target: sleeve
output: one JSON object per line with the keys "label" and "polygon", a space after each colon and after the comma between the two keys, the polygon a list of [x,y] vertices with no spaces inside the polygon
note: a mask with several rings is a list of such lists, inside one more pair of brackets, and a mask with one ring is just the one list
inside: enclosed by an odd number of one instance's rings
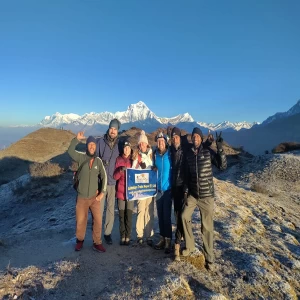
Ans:
{"label": "sleeve", "polygon": [[124,166],[120,160],[120,159],[117,158],[116,160],[114,174],[113,172],[113,177],[115,180],[119,180],[122,175],[123,175],[123,170],[122,172],[121,167],[123,167]]}
{"label": "sleeve", "polygon": [[99,174],[101,181],[101,192],[106,193],[107,187],[107,175],[102,161],[99,157],[100,164],[99,162]]}
{"label": "sleeve", "polygon": [[73,138],[68,149],[68,153],[73,160],[80,164],[84,158],[85,157],[85,153],[81,152],[75,150],[77,145],[79,144],[79,141],[75,136],[74,140]]}
{"label": "sleeve", "polygon": [[216,152],[209,147],[208,149],[210,153],[211,157],[211,161],[217,168],[221,170],[225,170],[227,167],[227,159],[225,154],[223,150],[221,151]]}
{"label": "sleeve", "polygon": [[187,193],[188,195],[188,184],[190,181],[190,175],[189,168],[186,157],[188,156],[186,155],[183,156],[183,160],[182,162],[184,167],[183,171],[184,169],[184,186],[183,184],[184,188],[184,193]]}

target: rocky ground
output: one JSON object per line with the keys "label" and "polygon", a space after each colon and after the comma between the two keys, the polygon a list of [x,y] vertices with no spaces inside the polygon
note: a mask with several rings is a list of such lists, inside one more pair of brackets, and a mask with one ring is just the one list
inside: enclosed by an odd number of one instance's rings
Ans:
{"label": "rocky ground", "polygon": [[[240,156],[233,161],[224,173],[216,172],[215,184],[216,190],[215,213],[215,253],[216,257],[215,270],[209,273],[204,267],[204,261],[202,253],[200,218],[198,211],[194,213],[193,224],[199,252],[179,262],[174,262],[172,256],[154,250],[146,245],[138,246],[133,242],[130,247],[118,246],[118,223],[116,218],[113,235],[115,243],[111,246],[107,246],[107,253],[100,254],[92,251],[90,221],[84,248],[80,253],[74,253],[74,203],[75,195],[70,185],[71,173],[62,174],[58,181],[50,182],[44,188],[32,183],[27,175],[0,187],[0,295],[1,299],[171,299],[299,299],[300,295],[300,167],[299,152],[285,154],[270,154],[256,157]],[[31,191],[25,188],[30,183]],[[55,194],[50,192],[55,189]]]}

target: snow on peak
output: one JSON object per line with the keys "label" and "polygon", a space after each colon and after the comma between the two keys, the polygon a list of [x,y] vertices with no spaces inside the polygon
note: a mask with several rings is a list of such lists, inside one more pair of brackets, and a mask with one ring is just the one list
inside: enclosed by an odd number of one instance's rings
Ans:
{"label": "snow on peak", "polygon": [[249,129],[253,126],[260,123],[256,122],[250,123],[245,121],[239,122],[234,122],[224,121],[216,124],[212,123],[197,122],[202,127],[204,127],[212,131],[218,131],[222,130],[231,129],[237,131],[241,130],[242,129]]}

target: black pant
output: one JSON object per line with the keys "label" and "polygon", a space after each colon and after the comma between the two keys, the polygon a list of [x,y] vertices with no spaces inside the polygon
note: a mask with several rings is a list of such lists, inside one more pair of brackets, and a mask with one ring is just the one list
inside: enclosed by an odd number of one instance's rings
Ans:
{"label": "black pant", "polygon": [[132,215],[134,206],[134,202],[132,201],[126,201],[118,199],[119,217],[119,223],[120,237],[123,238],[131,238],[132,222]]}
{"label": "black pant", "polygon": [[183,186],[177,186],[173,188],[172,187],[172,191],[174,202],[174,211],[177,228],[176,227],[175,238],[175,242],[176,244],[180,244],[181,242],[181,238],[184,237],[184,233],[182,219],[181,215],[182,215],[184,203],[184,193]]}

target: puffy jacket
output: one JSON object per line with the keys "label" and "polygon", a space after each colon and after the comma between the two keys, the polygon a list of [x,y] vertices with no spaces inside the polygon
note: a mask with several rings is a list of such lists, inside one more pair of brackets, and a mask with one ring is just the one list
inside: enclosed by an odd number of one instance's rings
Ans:
{"label": "puffy jacket", "polygon": [[197,199],[200,198],[210,197],[214,196],[214,189],[212,167],[212,163],[218,168],[222,170],[226,169],[227,165],[226,155],[223,151],[217,153],[213,151],[210,147],[206,147],[205,144],[201,144],[199,148],[195,150],[193,146],[188,150],[186,155],[185,166],[185,192],[187,192]]}
{"label": "puffy jacket", "polygon": [[116,160],[115,169],[113,176],[114,178],[117,182],[116,193],[116,197],[121,200],[126,200],[126,172],[122,170],[122,167],[131,168],[132,166],[132,161],[131,157],[127,157],[127,159],[123,154],[122,156],[118,156]]}
{"label": "puffy jacket", "polygon": [[[80,152],[75,150],[76,146],[79,142],[75,137],[71,142],[71,143],[68,149],[68,152],[72,159],[78,163],[79,167],[83,162],[84,164],[78,175],[79,184],[77,190],[79,197],[84,198],[90,198],[96,195],[99,185],[101,188],[101,192],[105,193],[107,186],[107,176],[102,161],[99,157],[95,157],[91,167],[90,162],[84,163],[90,157],[90,161],[94,158],[89,156],[85,152]],[[100,177],[100,186],[99,184],[99,176]]]}
{"label": "puffy jacket", "polygon": [[181,146],[181,145],[176,149],[172,144],[170,147],[172,166],[172,188],[176,187],[177,186],[183,186],[184,184],[184,175],[185,171],[184,166],[184,150]]}
{"label": "puffy jacket", "polygon": [[144,163],[146,167],[146,169],[150,169],[153,164],[152,154],[152,150],[149,146],[146,153],[144,153],[139,150],[138,153],[138,158],[133,161],[132,168],[137,169],[142,169],[141,164],[142,163]]}
{"label": "puffy jacket", "polygon": [[171,187],[171,157],[169,149],[169,147],[166,152],[162,155],[160,155],[157,149],[154,152],[154,156],[153,154],[154,161],[153,165],[157,166],[158,172],[158,182],[157,186],[159,191],[166,191],[170,189]]}
{"label": "puffy jacket", "polygon": [[97,156],[101,158],[107,174],[107,184],[110,185],[115,185],[116,181],[113,177],[114,172],[115,168],[116,159],[119,155],[118,142],[118,138],[112,143],[110,142],[108,137],[106,133],[104,136],[98,139],[97,140],[97,147],[96,152]]}

